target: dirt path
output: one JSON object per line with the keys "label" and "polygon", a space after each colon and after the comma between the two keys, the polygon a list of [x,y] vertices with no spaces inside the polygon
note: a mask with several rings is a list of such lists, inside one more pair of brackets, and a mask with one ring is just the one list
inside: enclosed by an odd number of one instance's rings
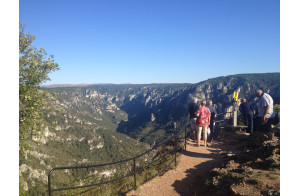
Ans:
{"label": "dirt path", "polygon": [[137,191],[128,192],[127,196],[154,196],[158,195],[169,196],[184,195],[188,196],[193,195],[199,195],[199,182],[204,180],[208,174],[213,168],[217,167],[221,164],[223,155],[220,154],[220,151],[229,150],[224,144],[220,142],[216,142],[209,146],[205,148],[203,144],[199,147],[195,146],[194,142],[188,140],[187,147],[187,151],[182,154],[179,159],[179,162],[176,168],[165,173],[163,176],[157,177],[145,184],[140,186]]}

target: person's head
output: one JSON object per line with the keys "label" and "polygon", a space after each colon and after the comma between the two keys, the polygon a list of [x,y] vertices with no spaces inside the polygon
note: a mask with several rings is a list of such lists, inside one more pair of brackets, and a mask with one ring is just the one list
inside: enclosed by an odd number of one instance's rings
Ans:
{"label": "person's head", "polygon": [[198,99],[197,98],[193,98],[193,102],[196,103],[198,102]]}
{"label": "person's head", "polygon": [[212,101],[210,99],[207,103],[208,106],[212,106]]}
{"label": "person's head", "polygon": [[241,99],[242,104],[243,103],[247,101],[244,97],[243,99]]}
{"label": "person's head", "polygon": [[204,100],[202,101],[201,102],[201,106],[206,106],[206,101]]}
{"label": "person's head", "polygon": [[255,97],[260,97],[263,93],[264,92],[260,89],[257,89],[255,95],[257,96]]}

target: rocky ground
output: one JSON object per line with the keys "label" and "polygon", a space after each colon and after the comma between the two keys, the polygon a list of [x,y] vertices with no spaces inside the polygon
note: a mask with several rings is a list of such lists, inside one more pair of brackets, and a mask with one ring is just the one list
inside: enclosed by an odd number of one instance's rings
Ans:
{"label": "rocky ground", "polygon": [[179,160],[177,168],[169,171],[162,176],[158,177],[147,183],[139,187],[137,191],[130,192],[128,195],[132,196],[153,195],[198,195],[205,196],[218,195],[222,196],[227,195],[280,195],[280,136],[278,127],[273,129],[274,134],[272,140],[265,141],[261,147],[256,147],[256,135],[252,136],[242,131],[224,131],[219,135],[218,140],[206,148],[202,147],[196,147],[191,140],[188,143],[187,151],[183,153]]}
{"label": "rocky ground", "polygon": [[224,163],[221,167],[212,169],[208,178],[201,182],[201,188],[199,195],[225,195],[280,195],[280,133],[278,128],[273,128],[273,132],[274,134],[272,140],[266,140],[261,147],[256,147],[256,136],[251,137],[243,132],[238,131],[234,133],[228,132],[223,133],[219,139],[228,145],[234,146],[235,151],[224,151],[219,153],[224,154]]}

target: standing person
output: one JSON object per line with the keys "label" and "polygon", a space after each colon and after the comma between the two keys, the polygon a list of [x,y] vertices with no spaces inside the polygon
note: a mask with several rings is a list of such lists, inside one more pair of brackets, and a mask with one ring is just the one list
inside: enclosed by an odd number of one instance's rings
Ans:
{"label": "standing person", "polygon": [[272,139],[271,129],[271,125],[272,121],[275,116],[274,108],[273,105],[273,101],[272,97],[268,94],[263,92],[262,90],[258,89],[255,94],[258,98],[259,96],[258,105],[258,112],[257,117],[258,115],[257,126],[257,144],[258,146],[262,144],[262,138],[266,132],[268,139]]}
{"label": "standing person", "polygon": [[193,134],[195,144],[196,142],[196,122],[197,118],[196,114],[197,110],[198,112],[199,106],[197,103],[198,99],[197,98],[193,98],[193,102],[189,105],[189,109],[190,121]]}
{"label": "standing person", "polygon": [[200,139],[202,130],[203,128],[203,134],[204,144],[205,148],[207,146],[206,142],[207,138],[207,127],[209,126],[210,122],[210,118],[211,114],[209,109],[206,106],[206,101],[202,101],[201,104],[201,106],[196,114],[197,118],[198,117],[196,122],[197,128],[197,145],[200,146]]}
{"label": "standing person", "polygon": [[276,126],[276,127],[280,127],[280,109],[279,107],[278,114],[278,122]]}
{"label": "standing person", "polygon": [[209,102],[208,100],[207,107],[210,111],[211,115],[209,129],[210,127],[210,135],[209,142],[211,143],[213,141],[215,133],[214,126],[215,128],[215,120],[217,116],[217,112],[215,106],[214,108],[213,104],[211,100]]}
{"label": "standing person", "polygon": [[241,105],[240,104],[239,109],[241,112],[244,118],[245,125],[248,126],[248,130],[252,136],[253,134],[253,118],[254,110],[250,103],[249,104],[245,98],[240,101],[242,102]]}

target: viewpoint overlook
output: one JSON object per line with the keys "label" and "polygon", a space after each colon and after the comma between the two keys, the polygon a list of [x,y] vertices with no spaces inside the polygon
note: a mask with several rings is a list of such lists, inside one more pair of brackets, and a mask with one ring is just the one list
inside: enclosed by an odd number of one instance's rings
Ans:
{"label": "viewpoint overlook", "polygon": [[[51,87],[45,87],[41,89],[54,94],[56,111],[45,115],[46,119],[49,123],[40,134],[32,136],[31,144],[34,148],[26,151],[25,155],[20,157],[20,177],[23,182],[22,186],[28,195],[39,195],[48,194],[48,174],[51,169],[56,167],[79,166],[110,163],[130,158],[152,149],[160,143],[169,139],[179,131],[185,128],[189,118],[188,113],[188,105],[194,96],[201,100],[212,100],[218,113],[224,113],[217,118],[226,120],[230,118],[229,112],[233,112],[232,96],[235,91],[239,92],[239,97],[246,98],[251,104],[256,105],[255,90],[259,88],[271,95],[274,100],[274,104],[280,104],[280,73],[264,73],[262,74],[241,74],[209,79],[195,84],[125,84],[121,85],[107,84]],[[248,135],[241,133],[229,133],[224,130],[219,136],[219,140],[206,148],[196,148],[193,143],[188,139],[186,151],[179,157],[177,167],[164,175],[142,185],[134,192],[126,193],[130,195],[155,195],[164,184],[174,188],[166,190],[165,195],[183,195],[198,194],[206,191],[208,196],[210,187],[218,185],[220,189],[231,194],[247,195],[247,191],[241,191],[241,186],[233,185],[237,180],[250,190],[254,190],[266,195],[270,189],[276,195],[278,191],[276,164],[279,158],[272,157],[266,165],[264,161],[270,157],[272,153],[279,156],[277,148],[280,135],[276,135],[274,140],[266,142],[261,152],[251,147],[253,141],[247,139]],[[79,186],[106,181],[122,175],[131,171],[132,167],[131,162],[88,170],[64,170],[54,173],[52,177],[53,189],[69,186]],[[104,195],[125,193],[129,188],[124,179],[120,182],[116,181],[113,185],[104,185],[101,190]],[[270,184],[263,184],[261,178],[249,179],[241,175],[245,171],[249,171],[249,176],[264,173],[258,169],[268,168],[273,164],[273,174],[268,173]],[[138,159],[136,165],[142,165],[154,159],[162,151],[169,148],[165,146]],[[88,189],[69,190],[65,194],[71,194],[95,195],[100,190]],[[233,181],[229,186],[234,190],[230,191],[216,182],[222,182],[222,177],[217,179],[216,173]],[[142,176],[137,176],[139,182],[157,173],[154,167]],[[229,169],[225,167],[217,169],[211,173],[210,171],[224,164],[224,155],[227,166],[240,175],[228,175]],[[198,182],[206,184],[206,188],[196,189]],[[247,150],[247,157],[239,157],[242,150]],[[165,162],[160,162],[161,165],[166,164],[169,160],[167,155]],[[221,191],[213,193],[221,196]],[[264,155],[254,157],[255,153]],[[191,187],[184,188],[190,183]]]}

